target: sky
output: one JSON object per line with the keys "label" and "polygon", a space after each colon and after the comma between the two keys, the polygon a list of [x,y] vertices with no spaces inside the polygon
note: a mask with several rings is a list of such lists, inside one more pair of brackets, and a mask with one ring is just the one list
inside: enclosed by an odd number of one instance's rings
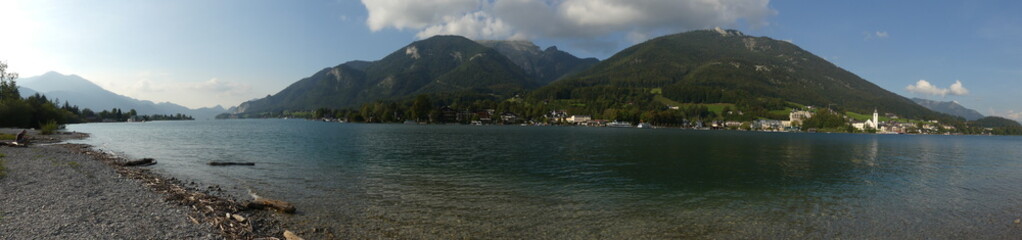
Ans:
{"label": "sky", "polygon": [[1022,1],[953,1],[665,0],[351,0],[297,1],[267,0],[93,1],[0,0],[0,60],[9,63],[9,70],[27,78],[51,71],[82,76],[113,92],[140,99],[161,102],[167,101],[194,108],[218,105],[235,106],[244,101],[276,93],[287,86],[322,69],[353,60],[377,60],[416,40],[443,34],[461,35],[474,39],[500,39],[531,40],[543,48],[553,46],[581,57],[605,59],[622,49],[655,37],[692,30],[720,27],[791,42],[890,91],[906,96],[957,102],[984,113],[1022,121],[1022,19]]}

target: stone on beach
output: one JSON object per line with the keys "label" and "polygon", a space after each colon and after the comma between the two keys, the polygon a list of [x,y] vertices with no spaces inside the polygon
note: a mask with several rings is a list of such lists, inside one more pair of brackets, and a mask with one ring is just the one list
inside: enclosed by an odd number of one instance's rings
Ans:
{"label": "stone on beach", "polygon": [[285,230],[284,234],[284,238],[287,240],[305,240],[294,233],[288,230]]}

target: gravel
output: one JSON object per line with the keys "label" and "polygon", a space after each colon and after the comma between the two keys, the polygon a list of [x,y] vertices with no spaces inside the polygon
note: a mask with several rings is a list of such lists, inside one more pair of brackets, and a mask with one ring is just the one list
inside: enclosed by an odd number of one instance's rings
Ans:
{"label": "gravel", "polygon": [[35,145],[25,148],[0,147],[0,153],[6,169],[6,176],[0,178],[0,239],[223,239],[220,234],[207,225],[193,224],[188,217],[189,207],[167,203],[162,195],[147,189],[137,180],[120,176],[114,169],[90,156],[74,152],[60,145]]}
{"label": "gravel", "polygon": [[[59,145],[45,144],[73,138],[85,138],[84,134],[63,134],[47,136],[37,136],[34,132],[29,135],[35,137],[34,145],[27,147],[0,147],[1,160],[6,168],[6,176],[0,178],[0,239],[223,239],[220,233],[209,226],[193,224],[188,218],[189,206],[172,204],[164,200],[165,196],[147,189],[138,180],[122,177],[108,165],[92,156]],[[16,133],[16,130],[2,129],[1,133]]]}

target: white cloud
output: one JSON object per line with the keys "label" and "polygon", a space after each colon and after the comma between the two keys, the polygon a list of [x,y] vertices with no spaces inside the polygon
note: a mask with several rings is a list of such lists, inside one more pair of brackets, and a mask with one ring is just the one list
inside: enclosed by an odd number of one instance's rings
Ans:
{"label": "white cloud", "polygon": [[959,95],[959,96],[963,95],[967,95],[969,94],[969,90],[964,87],[960,80],[956,80],[956,82],[950,86],[949,90],[948,88],[950,94],[955,95]]}
{"label": "white cloud", "polygon": [[886,31],[879,31],[871,32],[865,31],[863,32],[864,38],[865,40],[882,39],[888,38],[890,36],[888,32]]}
{"label": "white cloud", "polygon": [[938,96],[953,95],[960,96],[969,94],[969,90],[964,87],[960,80],[958,80],[948,88],[941,88],[936,86],[932,84],[926,80],[920,80],[913,85],[906,86],[906,90],[913,93]]}
{"label": "white cloud", "polygon": [[417,1],[397,0],[362,0],[362,2],[369,12],[367,23],[371,30],[378,31],[388,27],[393,27],[399,29],[420,29],[444,22],[445,18],[463,15],[468,12],[478,8],[481,2],[477,0],[421,0]]}
{"label": "white cloud", "polygon": [[187,89],[201,91],[217,94],[219,96],[236,96],[248,93],[251,89],[251,85],[247,84],[221,80],[217,78],[212,78],[206,81],[194,83],[187,83],[182,85]]}
{"label": "white cloud", "polygon": [[767,18],[777,13],[768,6],[770,0],[648,0],[644,1],[622,0],[422,0],[416,1],[394,0],[362,0],[369,14],[367,24],[371,30],[378,31],[387,28],[418,31],[417,37],[422,38],[444,34],[462,35],[477,39],[507,39],[558,38],[584,41],[616,34],[623,34],[629,41],[640,42],[655,36],[650,33],[668,33],[700,28],[709,28],[719,26],[737,26],[740,22],[752,27],[768,26]]}
{"label": "white cloud", "polygon": [[224,105],[236,104],[260,95],[255,93],[251,84],[225,80],[218,78],[213,78],[203,81],[188,81],[180,80],[181,77],[162,72],[152,71],[144,71],[133,75],[127,76],[101,77],[96,79],[115,78],[124,80],[119,81],[109,81],[103,86],[110,90],[130,97],[157,102],[171,102],[194,108],[208,106],[212,103]]}

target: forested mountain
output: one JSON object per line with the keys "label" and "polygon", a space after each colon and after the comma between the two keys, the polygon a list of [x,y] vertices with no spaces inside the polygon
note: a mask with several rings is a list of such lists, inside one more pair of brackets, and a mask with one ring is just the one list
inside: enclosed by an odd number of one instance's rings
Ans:
{"label": "forested mountain", "polygon": [[317,73],[293,84],[276,94],[241,104],[235,112],[252,114],[266,112],[277,112],[285,110],[308,110],[320,108],[338,108],[351,107],[372,101],[401,99],[420,94],[447,94],[456,93],[507,96],[540,86],[538,82],[521,68],[506,57],[495,50],[460,36],[437,36],[413,43],[396,51],[382,59],[375,62],[355,61],[324,69]]}
{"label": "forested mountain", "polygon": [[972,109],[967,108],[953,101],[944,102],[924,99],[918,98],[912,98],[913,101],[931,110],[943,113],[961,117],[965,118],[967,120],[972,121],[980,119],[985,117],[977,111]]}
{"label": "forested mountain", "polygon": [[953,119],[953,117],[933,112],[908,99],[881,88],[789,42],[763,37],[747,36],[738,31],[716,29],[693,31],[656,38],[628,48],[601,62],[592,68],[537,90],[533,95],[535,99],[558,100],[571,100],[597,106],[589,111],[613,107],[617,104],[647,102],[657,94],[674,101],[685,103],[733,103],[751,108],[782,108],[788,103],[834,108],[842,111],[871,112],[876,108],[880,111],[917,119]]}
{"label": "forested mountain", "polygon": [[144,115],[157,114],[167,115],[180,114],[190,115],[198,119],[210,119],[227,110],[220,106],[209,108],[192,109],[169,102],[156,103],[149,101],[136,99],[114,93],[102,88],[92,82],[77,75],[66,75],[55,72],[49,72],[42,75],[19,79],[17,83],[22,87],[21,96],[26,97],[33,95],[37,92],[46,96],[51,100],[58,99],[62,102],[66,101],[83,108],[87,108],[98,111],[116,108],[127,110],[134,109],[140,114]]}
{"label": "forested mountain", "polygon": [[581,59],[569,53],[559,50],[553,46],[543,50],[531,42],[527,41],[513,41],[483,40],[477,42],[483,45],[494,49],[507,57],[513,62],[524,69],[525,72],[531,75],[539,82],[544,85],[569,75],[588,69],[600,61],[595,58],[589,58]]}

